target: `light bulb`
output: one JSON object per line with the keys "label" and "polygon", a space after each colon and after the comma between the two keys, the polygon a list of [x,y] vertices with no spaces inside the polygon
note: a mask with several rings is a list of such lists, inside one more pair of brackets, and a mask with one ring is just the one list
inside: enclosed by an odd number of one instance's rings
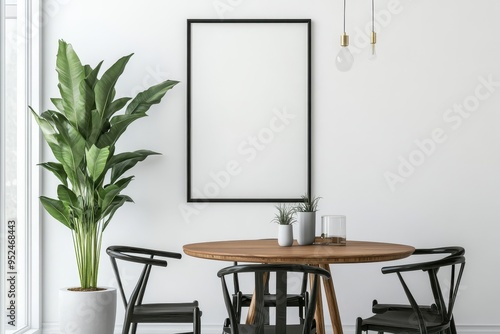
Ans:
{"label": "light bulb", "polygon": [[369,60],[373,61],[377,59],[376,48],[375,44],[371,44],[369,58],[368,56]]}
{"label": "light bulb", "polygon": [[340,43],[341,47],[339,52],[336,57],[336,66],[338,70],[343,72],[348,71],[350,70],[353,64],[354,60],[354,58],[348,47],[349,43],[349,36],[344,32],[344,33],[345,34],[341,35]]}
{"label": "light bulb", "polygon": [[339,52],[336,57],[336,66],[339,71],[344,72],[349,71],[352,67],[354,60],[354,58],[352,54],[347,46],[342,46],[344,47],[341,47]]}
{"label": "light bulb", "polygon": [[371,45],[370,49],[369,60],[376,60],[377,56],[376,52],[376,48],[377,36],[375,31],[372,31],[371,34]]}

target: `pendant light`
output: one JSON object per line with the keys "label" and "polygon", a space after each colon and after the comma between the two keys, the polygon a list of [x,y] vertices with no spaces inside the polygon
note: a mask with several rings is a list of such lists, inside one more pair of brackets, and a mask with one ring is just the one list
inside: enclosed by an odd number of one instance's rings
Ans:
{"label": "pendant light", "polygon": [[374,0],[372,0],[371,6],[372,5],[371,11],[372,15],[372,27],[370,43],[371,43],[370,51],[369,60],[374,60],[377,58],[376,49],[375,44],[376,46],[376,33],[374,29]]}
{"label": "pendant light", "polygon": [[345,72],[350,70],[354,62],[354,58],[348,47],[349,43],[349,37],[346,33],[345,25],[346,9],[346,0],[344,0],[343,3],[343,33],[341,36],[340,43],[341,47],[339,52],[336,58],[336,66],[339,71]]}

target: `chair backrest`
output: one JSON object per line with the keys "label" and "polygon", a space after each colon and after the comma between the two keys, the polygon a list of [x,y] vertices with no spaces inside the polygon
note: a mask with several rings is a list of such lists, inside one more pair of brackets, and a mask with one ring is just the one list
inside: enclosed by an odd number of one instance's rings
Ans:
{"label": "chair backrest", "polygon": [[421,249],[416,249],[412,255],[429,255],[446,254],[450,254],[447,256],[461,256],[465,254],[465,250],[463,247],[457,246],[450,246],[446,247],[431,248]]}
{"label": "chair backrest", "polygon": [[[235,294],[241,291],[237,272],[233,274],[233,278],[234,292]],[[303,293],[306,291],[307,287],[307,274],[304,273],[303,275],[301,288],[300,292]],[[239,262],[235,261],[233,262],[234,266],[237,266],[239,264],[237,263]]]}
{"label": "chair backrest", "polygon": [[[308,274],[302,272],[302,278],[301,289],[296,293],[290,295],[290,299],[287,303],[291,306],[298,307],[299,309],[299,315],[303,321],[303,307],[305,307],[305,304],[308,299],[307,285],[308,281]],[[233,295],[233,304],[237,304],[237,318],[239,322],[240,320],[242,307],[250,307],[250,300],[246,299],[250,292],[243,293],[240,288],[240,284],[238,274],[234,272],[233,277],[233,286],[234,290]],[[265,293],[269,295],[269,285],[265,284]],[[273,301],[268,299],[268,304],[273,307]],[[233,261],[234,266],[238,265],[238,261]],[[267,284],[269,281],[267,279]]]}
{"label": "chair backrest", "polygon": [[[396,273],[402,285],[406,295],[416,315],[421,332],[425,326],[425,322],[417,303],[403,277],[403,272],[420,271],[427,272],[429,278],[435,305],[437,308],[438,314],[441,318],[440,326],[447,328],[451,322],[453,310],[465,264],[464,249],[460,247],[429,249],[417,250],[414,254],[418,255],[427,254],[451,254],[439,260],[386,267],[382,268],[382,273],[386,274],[391,273]],[[447,298],[444,298],[442,289],[437,275],[439,270],[445,267],[449,267],[450,276],[448,281],[449,287]],[[458,266],[458,275],[456,268]]]}
{"label": "chair backrest", "polygon": [[[149,277],[152,266],[156,266],[167,267],[167,261],[163,259],[154,258],[156,257],[180,259],[182,255],[178,253],[155,250],[128,246],[109,246],[106,251],[110,258],[117,281],[124,306],[128,310],[132,308],[136,305],[140,305],[143,299]],[[144,267],[139,277],[135,287],[128,299],[125,292],[116,260],[121,260],[136,263],[143,264]]]}
{"label": "chair backrest", "polygon": [[317,292],[320,275],[326,279],[330,279],[330,273],[322,268],[297,264],[249,264],[232,266],[222,269],[217,274],[221,279],[224,300],[230,321],[232,334],[239,334],[241,324],[239,326],[236,311],[237,305],[233,305],[233,299],[227,284],[226,276],[237,274],[249,274],[254,276],[255,292],[254,291],[255,305],[255,323],[248,325],[254,328],[257,334],[264,334],[265,316],[264,296],[266,283],[264,276],[275,273],[276,308],[275,315],[275,334],[286,334],[287,316],[287,306],[288,274],[294,272],[306,274],[310,275],[311,289],[309,294],[309,298],[303,325],[303,334],[308,334],[312,327],[317,298]]}

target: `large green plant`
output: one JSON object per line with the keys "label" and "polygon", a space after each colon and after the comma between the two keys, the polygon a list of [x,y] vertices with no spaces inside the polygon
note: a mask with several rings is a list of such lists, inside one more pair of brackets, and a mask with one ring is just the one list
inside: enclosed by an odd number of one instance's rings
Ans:
{"label": "large green plant", "polygon": [[[115,153],[115,145],[120,137],[131,123],[145,116],[151,105],[159,103],[167,91],[177,84],[177,81],[168,80],[153,86],[138,94],[135,98],[125,97],[115,99],[115,86],[132,54],[121,58],[98,78],[102,61],[94,68],[88,65],[83,65],[71,45],[61,40],[58,48],[56,68],[58,74],[60,97],[51,99],[57,110],[47,110],[39,115],[30,108],[57,162],[42,162],[41,166],[54,174],[61,183],[57,188],[57,199],[41,196],[41,203],[48,213],[71,230],[80,280],[81,289],[97,289],[97,281],[102,235],[116,211],[126,202],[133,202],[130,197],[121,193],[130,183],[134,176],[123,176],[124,173],[149,156],[159,153],[147,150],[140,150],[132,152]],[[124,108],[124,113],[115,114]]]}

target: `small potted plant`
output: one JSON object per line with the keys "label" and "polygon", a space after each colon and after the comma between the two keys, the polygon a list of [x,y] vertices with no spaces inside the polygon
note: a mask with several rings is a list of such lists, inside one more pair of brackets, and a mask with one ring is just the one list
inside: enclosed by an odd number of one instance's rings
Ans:
{"label": "small potted plant", "polygon": [[322,197],[315,197],[309,196],[306,194],[302,196],[302,200],[295,209],[297,217],[297,241],[299,245],[309,245],[313,243],[315,238],[316,222],[316,213],[319,200]]}
{"label": "small potted plant", "polygon": [[278,211],[272,221],[278,224],[278,244],[281,246],[292,246],[293,242],[293,230],[292,225],[296,220],[294,216],[295,211],[295,207],[288,205],[284,204],[280,204],[275,206]]}

